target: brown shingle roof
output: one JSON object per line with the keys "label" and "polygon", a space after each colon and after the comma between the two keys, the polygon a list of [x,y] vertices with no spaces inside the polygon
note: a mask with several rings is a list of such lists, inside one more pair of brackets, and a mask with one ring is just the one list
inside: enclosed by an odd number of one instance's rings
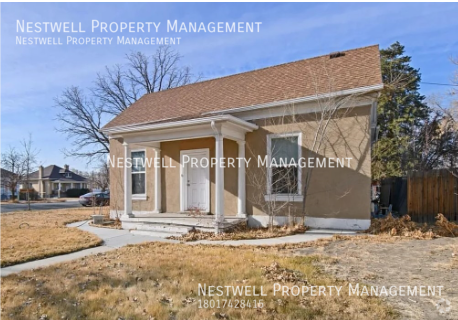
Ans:
{"label": "brown shingle roof", "polygon": [[173,121],[198,117],[207,112],[243,107],[332,92],[382,84],[379,50],[378,44],[362,48],[344,51],[345,55],[331,59],[329,55],[312,58],[214,79],[145,95],[107,124],[104,128],[160,121]]}

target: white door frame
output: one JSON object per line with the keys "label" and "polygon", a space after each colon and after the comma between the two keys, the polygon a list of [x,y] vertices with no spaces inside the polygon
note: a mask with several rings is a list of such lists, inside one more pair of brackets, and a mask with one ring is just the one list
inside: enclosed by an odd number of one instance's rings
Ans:
{"label": "white door frame", "polygon": [[199,149],[181,150],[180,153],[180,211],[183,212],[188,210],[187,203],[187,166],[183,165],[183,156],[186,155],[191,156],[194,154],[199,154],[204,153],[208,160],[209,164],[206,168],[207,174],[208,179],[206,185],[207,193],[206,191],[207,203],[207,208],[202,208],[205,213],[210,212],[210,153],[209,148],[202,148],[204,149]]}

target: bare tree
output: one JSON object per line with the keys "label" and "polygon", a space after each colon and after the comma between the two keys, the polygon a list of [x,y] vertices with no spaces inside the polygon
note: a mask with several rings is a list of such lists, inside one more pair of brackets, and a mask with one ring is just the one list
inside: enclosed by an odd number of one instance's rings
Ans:
{"label": "bare tree", "polygon": [[[256,160],[250,163],[251,167],[247,172],[247,181],[250,186],[254,188],[255,192],[251,192],[251,197],[250,201],[268,215],[269,218],[268,225],[271,230],[275,224],[275,217],[287,210],[291,220],[291,213],[293,198],[300,193],[298,182],[298,167],[291,165],[291,157],[283,154],[284,148],[280,143],[275,143],[275,138],[270,143],[270,159],[268,156],[264,157],[266,168],[255,168],[259,163],[255,164],[260,154],[260,150],[256,150],[256,146],[247,145],[249,157]],[[275,135],[282,138],[283,133],[290,132],[291,123],[286,115],[278,117],[266,118],[264,121],[263,127],[275,126],[284,128]],[[285,137],[284,142],[298,145],[296,141],[292,141],[295,137]],[[263,142],[258,145],[269,145],[268,139],[264,138]],[[278,193],[284,195],[280,200]]]}
{"label": "bare tree", "polygon": [[32,171],[33,171],[37,161],[38,150],[33,147],[33,142],[31,134],[29,134],[29,138],[22,141],[23,153],[24,177],[24,181],[26,185],[26,198],[28,205],[28,210],[31,211],[30,200],[30,175]]}
{"label": "bare tree", "polygon": [[96,187],[97,189],[101,189],[104,193],[109,187],[110,183],[110,176],[109,178],[110,173],[109,171],[110,169],[108,163],[105,161],[101,160],[99,165],[97,169],[90,172],[87,176],[91,184],[92,185]]}
{"label": "bare tree", "polygon": [[153,55],[148,56],[140,52],[132,52],[126,55],[128,62],[126,66],[116,65],[111,68],[107,68],[103,74],[98,73],[95,87],[93,90],[94,95],[104,103],[106,112],[113,115],[117,115],[138,99],[145,94],[156,92],[184,85],[197,80],[201,77],[194,77],[189,67],[181,65],[182,56],[169,46],[160,46]]}
{"label": "bare tree", "polygon": [[97,74],[94,86],[85,93],[79,87],[68,87],[55,101],[56,106],[60,111],[57,118],[61,125],[58,131],[65,134],[72,143],[72,147],[64,150],[64,155],[86,158],[88,162],[109,152],[109,138],[99,131],[108,119],[119,114],[145,94],[169,89],[187,84],[193,81],[197,81],[201,78],[192,74],[189,67],[181,65],[182,57],[169,46],[160,46],[153,55],[149,56],[139,52],[133,52],[126,55],[127,64],[121,65],[116,65],[112,67],[106,67],[104,72]]}
{"label": "bare tree", "polygon": [[[446,93],[430,95],[427,100],[428,105],[431,111],[430,117],[423,126],[414,132],[411,143],[413,151],[412,157],[416,157],[417,161],[415,168],[417,170],[429,170],[441,168],[446,168],[453,174],[458,174],[458,97],[457,99],[458,91],[455,86],[458,86],[458,68],[451,80],[451,90]],[[452,59],[451,62],[458,66],[458,58]]]}
{"label": "bare tree", "polygon": [[458,123],[454,114],[453,103],[450,103],[450,106],[445,107],[444,97],[439,95],[433,95],[428,98],[428,104],[431,110],[430,118],[422,127],[415,131],[412,137],[413,155],[417,160],[415,170],[425,171],[440,168],[448,168],[453,171],[458,167]]}
{"label": "bare tree", "polygon": [[[324,149],[329,148],[333,149],[336,142],[330,141],[330,133],[336,130],[340,131],[337,121],[345,117],[351,110],[360,97],[354,94],[352,95],[340,96],[331,94],[329,95],[320,97],[317,101],[317,106],[316,110],[313,114],[313,121],[303,121],[301,116],[295,116],[296,120],[301,128],[302,132],[313,132],[311,139],[306,139],[303,141],[305,149],[308,151],[309,155],[314,156],[325,153]],[[303,190],[302,213],[306,217],[306,204],[309,193],[312,175],[315,167],[307,167],[304,181],[302,187]],[[346,153],[351,153],[351,148],[349,148],[347,138],[344,137],[339,143],[343,143]],[[338,136],[343,136],[341,131]],[[365,127],[363,130],[367,131]]]}
{"label": "bare tree", "polygon": [[109,153],[109,138],[103,133],[100,130],[103,124],[103,105],[101,105],[94,99],[90,99],[86,97],[82,90],[77,87],[66,88],[60,97],[55,98],[55,102],[60,111],[56,118],[61,123],[61,127],[57,131],[65,134],[72,145],[72,148],[63,150],[64,154],[68,156],[84,157],[89,161],[95,157]]}
{"label": "bare tree", "polygon": [[8,150],[2,154],[2,161],[1,159],[2,166],[7,172],[3,171],[1,179],[2,179],[2,184],[8,189],[9,189],[12,195],[12,199],[14,200],[16,196],[16,191],[19,184],[23,177],[24,169],[24,162],[23,155],[14,148],[10,146]]}

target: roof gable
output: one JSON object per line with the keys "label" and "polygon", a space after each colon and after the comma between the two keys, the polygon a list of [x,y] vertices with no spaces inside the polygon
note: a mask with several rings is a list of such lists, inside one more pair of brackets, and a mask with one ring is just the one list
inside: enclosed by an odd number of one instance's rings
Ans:
{"label": "roof gable", "polygon": [[[66,181],[86,181],[86,178],[83,177],[71,171],[72,170],[65,171],[65,169],[55,165],[49,165],[51,166],[44,167],[43,170],[43,179],[55,180]],[[29,179],[38,179],[38,170],[30,174]],[[65,173],[70,173],[72,177],[65,177]]]}
{"label": "roof gable", "polygon": [[279,65],[187,85],[145,95],[107,124],[104,128],[162,121],[172,121],[188,119],[199,117],[206,113],[244,107],[261,104],[346,90],[373,86],[382,84],[379,49],[378,45],[345,51],[333,58],[329,55],[322,56]]}

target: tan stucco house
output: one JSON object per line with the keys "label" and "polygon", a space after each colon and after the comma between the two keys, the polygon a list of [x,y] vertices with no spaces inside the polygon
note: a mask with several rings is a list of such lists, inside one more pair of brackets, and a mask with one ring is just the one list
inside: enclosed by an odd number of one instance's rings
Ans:
{"label": "tan stucco house", "polygon": [[86,189],[88,186],[88,182],[86,178],[71,171],[68,165],[64,165],[63,168],[56,165],[50,165],[45,167],[39,166],[38,170],[30,174],[29,179],[30,187],[38,192],[39,197],[43,198],[52,197],[58,197],[65,196],[66,191],[73,188],[80,189]]}
{"label": "tan stucco house", "polygon": [[[370,223],[371,145],[376,123],[376,101],[382,86],[379,50],[378,46],[368,46],[196,83],[145,95],[106,125],[102,131],[110,136],[111,216],[119,216],[125,228],[138,229],[139,224],[162,222],[173,225],[173,218],[185,217],[187,212],[211,213],[208,217],[223,226],[225,222],[247,219],[250,226],[265,225],[269,222],[269,214],[274,214],[275,223],[285,223],[293,217],[305,218],[305,225],[322,228],[367,229]],[[258,164],[258,159],[275,159],[305,159],[307,167],[298,166],[285,170]],[[237,158],[252,159],[247,165],[205,167],[201,159]],[[135,164],[131,167],[113,165],[117,159],[141,160],[151,158],[161,165],[148,166]],[[313,166],[317,159],[326,160],[327,167]],[[343,167],[327,159],[346,159]],[[197,163],[185,162],[191,157],[197,159]],[[321,136],[319,148],[315,142],[317,136]],[[307,194],[304,208],[304,190]],[[313,157],[312,165],[307,161]]]}

